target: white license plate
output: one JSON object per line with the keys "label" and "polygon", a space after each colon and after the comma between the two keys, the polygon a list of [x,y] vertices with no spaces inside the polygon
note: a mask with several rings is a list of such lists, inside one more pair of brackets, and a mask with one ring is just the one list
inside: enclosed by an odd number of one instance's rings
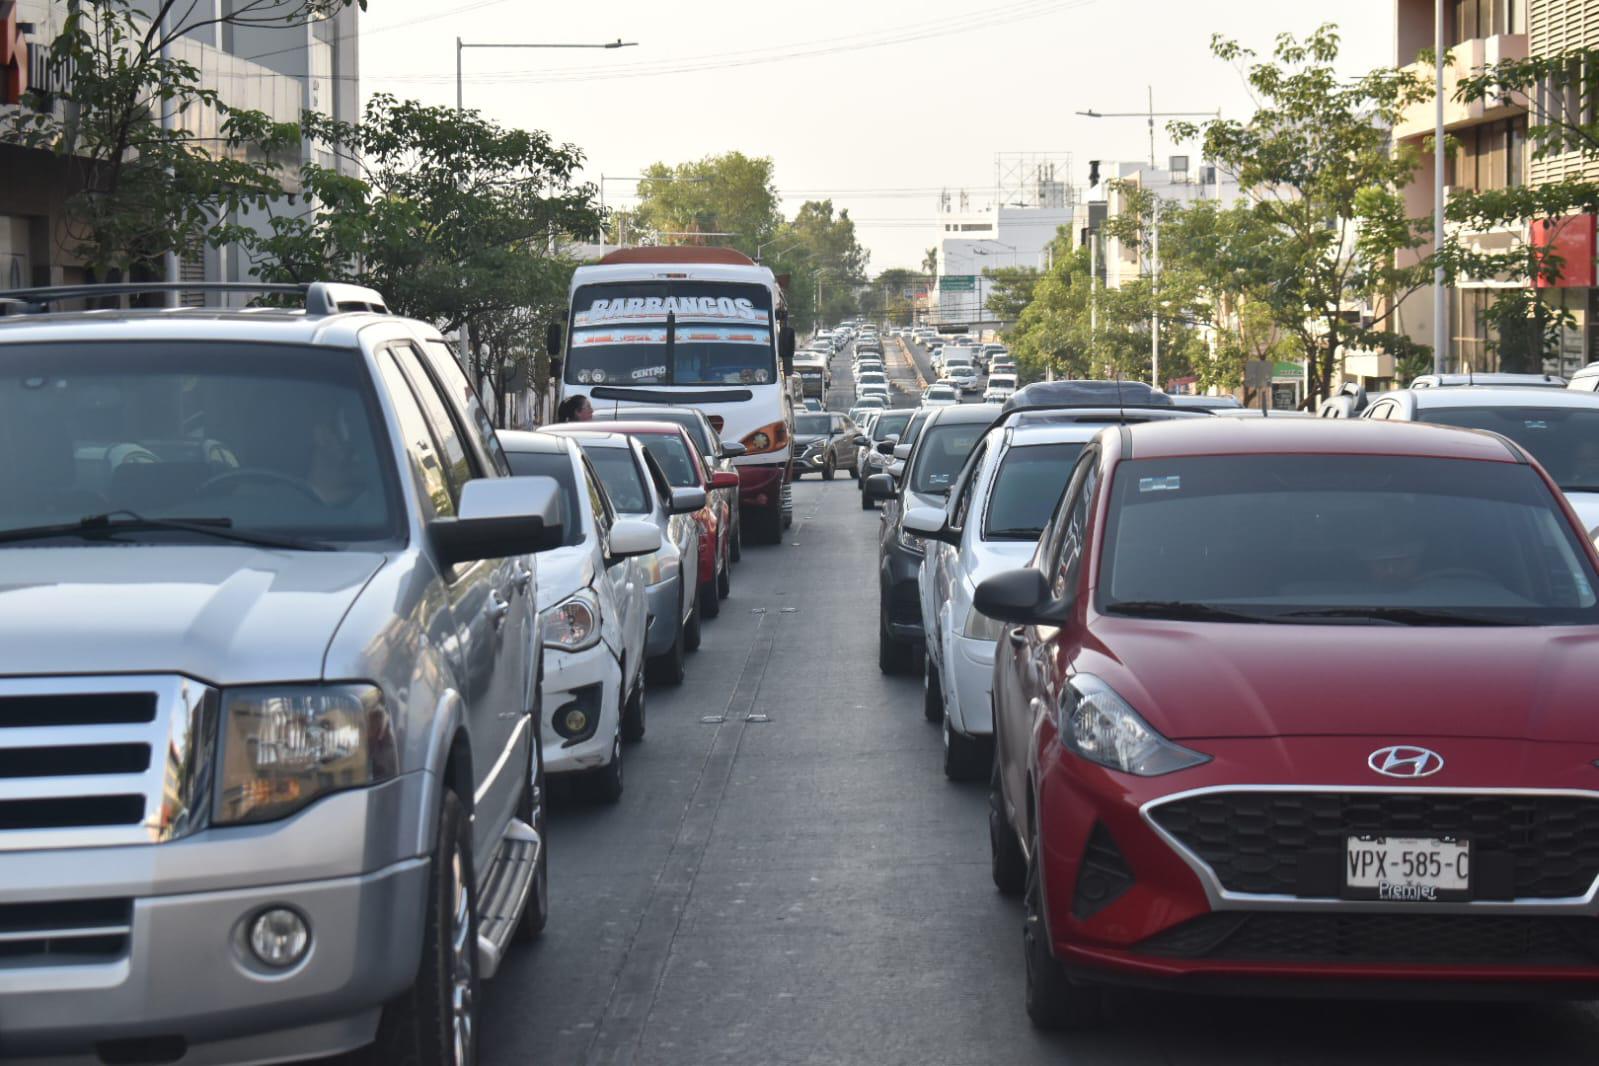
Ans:
{"label": "white license plate", "polygon": [[1345,865],[1345,885],[1351,895],[1381,900],[1428,902],[1470,896],[1470,845],[1466,840],[1432,838],[1352,836],[1347,838]]}

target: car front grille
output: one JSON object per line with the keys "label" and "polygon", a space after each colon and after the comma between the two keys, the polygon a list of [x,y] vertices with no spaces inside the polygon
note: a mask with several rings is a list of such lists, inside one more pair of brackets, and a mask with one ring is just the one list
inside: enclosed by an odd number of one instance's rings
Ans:
{"label": "car front grille", "polygon": [[170,677],[0,679],[0,851],[105,846],[160,842],[193,830],[203,821],[209,789],[213,729],[205,717],[214,710],[213,690],[184,678]]}
{"label": "car front grille", "polygon": [[1215,912],[1186,921],[1136,945],[1136,954],[1158,957],[1253,962],[1500,965],[1592,967],[1599,963],[1599,925],[1592,917],[1538,917],[1443,914],[1381,914],[1274,912]]}
{"label": "car front grille", "polygon": [[126,955],[131,932],[132,902],[125,898],[117,898],[0,904],[0,966],[18,966],[43,963],[69,964],[113,959]]}
{"label": "car front grille", "polygon": [[1322,897],[1339,895],[1346,838],[1351,835],[1453,837],[1469,840],[1473,857],[1474,899],[1559,899],[1585,896],[1599,874],[1599,800],[1558,794],[1455,793],[1438,791],[1396,793],[1368,792],[1239,790],[1202,793],[1156,805],[1148,812],[1155,823],[1211,868],[1224,890],[1241,893]]}

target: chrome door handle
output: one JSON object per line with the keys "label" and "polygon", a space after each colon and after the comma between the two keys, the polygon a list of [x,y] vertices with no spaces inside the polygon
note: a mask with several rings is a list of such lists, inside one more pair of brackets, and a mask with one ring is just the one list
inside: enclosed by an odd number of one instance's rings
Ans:
{"label": "chrome door handle", "polygon": [[525,591],[529,586],[533,576],[531,571],[525,567],[521,561],[517,560],[514,564],[513,571],[513,584],[517,589]]}
{"label": "chrome door handle", "polygon": [[496,590],[490,593],[487,606],[485,612],[493,623],[497,625],[503,622],[510,610],[510,603]]}

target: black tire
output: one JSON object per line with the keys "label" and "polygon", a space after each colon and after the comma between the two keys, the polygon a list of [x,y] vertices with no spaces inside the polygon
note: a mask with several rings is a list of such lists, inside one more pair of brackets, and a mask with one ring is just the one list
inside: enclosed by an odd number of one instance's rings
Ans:
{"label": "black tire", "polygon": [[874,510],[876,505],[874,501],[868,496],[865,490],[863,480],[860,495],[862,509],[868,511]]}
{"label": "black tire", "polygon": [[429,890],[419,969],[410,988],[384,1006],[375,1041],[361,1057],[372,1066],[475,1066],[477,1055],[477,905],[469,818],[459,797],[447,789],[441,802],[437,834],[429,869]]}
{"label": "black tire", "polygon": [[941,723],[944,719],[943,695],[937,671],[930,654],[923,654],[923,670],[924,718],[930,723]]}
{"label": "black tire", "polygon": [[543,770],[540,731],[535,730],[532,745],[532,770],[518,815],[519,819],[533,828],[540,837],[540,853],[530,893],[514,934],[514,940],[519,943],[527,943],[537,939],[547,924],[549,914],[547,806],[547,782]]}
{"label": "black tire", "polygon": [[613,742],[612,759],[608,765],[588,772],[586,783],[589,796],[595,802],[609,805],[613,805],[619,802],[624,791],[623,758],[620,735]]}
{"label": "black tire", "polygon": [[750,513],[754,523],[753,533],[757,543],[772,545],[780,544],[782,539],[782,508],[780,503]]}
{"label": "black tire", "polygon": [[994,884],[1001,894],[1010,897],[1020,896],[1025,890],[1028,872],[1026,858],[1004,812],[1002,787],[996,757],[991,766],[988,805],[988,818],[991,858],[991,873]]}
{"label": "black tire", "polygon": [[698,603],[696,603],[688,619],[684,624],[684,646],[689,651],[696,651],[700,648],[702,641],[702,623]]}
{"label": "black tire", "polygon": [[636,743],[644,738],[646,731],[646,685],[641,677],[632,696],[627,702],[622,711],[620,728],[622,741],[630,743]]}
{"label": "black tire", "polygon": [[964,736],[953,728],[946,715],[943,722],[944,746],[944,773],[950,781],[962,782],[982,780],[991,762],[991,755],[985,742],[978,738]]}
{"label": "black tire", "polygon": [[742,521],[735,504],[732,514],[732,531],[730,537],[730,557],[735,563],[742,559]]}
{"label": "black tire", "polygon": [[717,594],[719,599],[725,599],[730,595],[731,569],[731,561],[730,557],[724,557],[722,567],[717,580]]}
{"label": "black tire", "polygon": [[836,472],[836,462],[834,456],[830,453],[827,457],[822,472],[822,477],[824,481],[830,481],[834,480]]}
{"label": "black tire", "polygon": [[1028,864],[1025,888],[1024,955],[1026,970],[1025,1003],[1029,1019],[1036,1028],[1049,1031],[1077,1031],[1094,1027],[1103,1021],[1105,998],[1103,988],[1073,983],[1053,955],[1043,917],[1039,843],[1035,832],[1032,841],[1032,859]]}
{"label": "black tire", "polygon": [[849,468],[849,474],[852,480],[860,481],[859,473],[858,462]]}
{"label": "black tire", "polygon": [[701,615],[705,618],[713,619],[719,616],[721,607],[718,591],[719,575],[714,573],[710,581],[702,582],[699,588],[699,608]]}
{"label": "black tire", "polygon": [[672,647],[666,652],[659,655],[648,661],[647,666],[648,679],[652,682],[675,686],[682,684],[686,676],[686,626],[681,619],[681,584],[676,631]]}
{"label": "black tire", "polygon": [[912,644],[892,638],[887,629],[886,604],[880,615],[879,638],[879,666],[881,672],[892,675],[903,675],[911,673],[915,665],[915,648]]}

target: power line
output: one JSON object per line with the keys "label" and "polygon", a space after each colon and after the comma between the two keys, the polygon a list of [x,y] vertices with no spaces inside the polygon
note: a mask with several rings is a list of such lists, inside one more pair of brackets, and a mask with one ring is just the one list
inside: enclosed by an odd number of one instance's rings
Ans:
{"label": "power line", "polygon": [[[333,40],[337,42],[362,39],[375,35],[446,18],[453,18],[472,11],[508,2],[508,0],[478,0],[463,6],[451,8],[436,14],[422,16],[387,25],[340,35]],[[238,57],[247,61],[253,61],[274,56],[303,50],[306,45],[302,42],[296,45],[248,56]],[[286,25],[284,30],[303,30],[304,26]],[[358,80],[357,76],[338,76],[337,80]]]}

